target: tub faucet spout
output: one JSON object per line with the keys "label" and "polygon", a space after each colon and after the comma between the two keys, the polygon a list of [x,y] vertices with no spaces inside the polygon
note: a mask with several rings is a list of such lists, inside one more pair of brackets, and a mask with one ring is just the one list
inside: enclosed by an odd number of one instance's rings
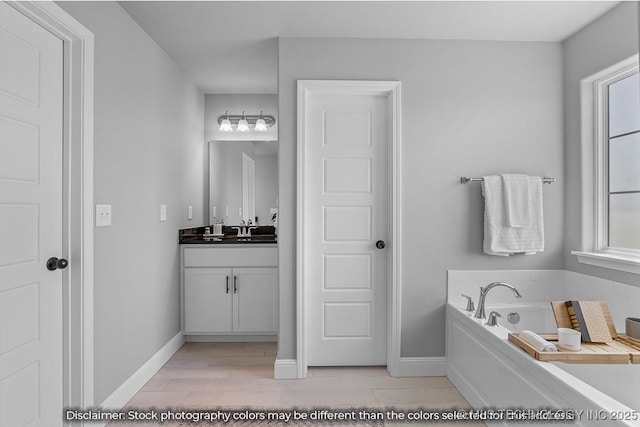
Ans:
{"label": "tub faucet spout", "polygon": [[520,298],[522,297],[518,290],[513,286],[507,283],[501,282],[493,282],[486,286],[480,288],[480,295],[477,309],[474,315],[474,318],[482,319],[486,319],[485,310],[485,303],[486,297],[489,291],[495,287],[506,287],[512,290],[516,298]]}

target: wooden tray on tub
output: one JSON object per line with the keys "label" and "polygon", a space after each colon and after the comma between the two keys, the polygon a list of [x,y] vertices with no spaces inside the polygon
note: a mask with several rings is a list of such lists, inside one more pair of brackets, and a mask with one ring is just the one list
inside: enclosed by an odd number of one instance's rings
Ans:
{"label": "wooden tray on tub", "polygon": [[541,352],[520,338],[518,333],[509,333],[508,339],[517,346],[521,348],[537,360],[544,361],[556,361],[568,363],[595,364],[640,364],[640,343],[632,340],[624,335],[618,334],[611,343],[581,343],[581,350],[576,352],[562,349],[557,345],[557,334],[538,334],[544,339],[556,345],[558,348],[558,352]]}
{"label": "wooden tray on tub", "polygon": [[[575,352],[562,349],[557,345],[557,334],[538,334],[544,339],[556,345],[558,352],[541,352],[519,338],[518,333],[509,333],[509,340],[539,361],[559,361],[567,363],[600,364],[640,364],[640,342],[635,341],[624,335],[617,332],[606,302],[600,302],[602,311],[613,341],[606,343],[595,343],[581,342],[581,351]],[[551,304],[556,322],[558,327],[572,328],[572,324],[564,301],[552,301]]]}

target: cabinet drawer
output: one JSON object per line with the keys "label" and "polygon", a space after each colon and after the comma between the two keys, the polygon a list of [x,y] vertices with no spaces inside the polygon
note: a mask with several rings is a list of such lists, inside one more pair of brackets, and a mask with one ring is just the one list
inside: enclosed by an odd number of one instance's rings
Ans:
{"label": "cabinet drawer", "polygon": [[183,246],[183,262],[184,267],[273,267],[277,266],[277,247],[243,247],[231,246],[219,247]]}

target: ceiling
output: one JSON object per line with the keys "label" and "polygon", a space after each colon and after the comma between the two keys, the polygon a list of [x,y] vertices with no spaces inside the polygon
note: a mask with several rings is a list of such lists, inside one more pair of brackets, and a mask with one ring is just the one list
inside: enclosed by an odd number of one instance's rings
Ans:
{"label": "ceiling", "polygon": [[165,50],[204,93],[277,93],[277,37],[342,37],[410,39],[455,39],[559,42],[571,35],[619,3],[594,1],[194,1],[124,1],[119,3],[156,43]]}

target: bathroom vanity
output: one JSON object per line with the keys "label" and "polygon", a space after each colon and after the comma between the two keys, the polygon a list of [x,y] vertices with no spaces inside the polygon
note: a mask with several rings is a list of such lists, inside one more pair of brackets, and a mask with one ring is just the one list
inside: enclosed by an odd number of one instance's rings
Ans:
{"label": "bathroom vanity", "polygon": [[217,241],[193,238],[185,240],[181,238],[181,285],[182,307],[182,330],[188,341],[223,341],[237,339],[245,341],[274,340],[277,333],[277,295],[278,290],[277,263],[277,245],[267,237],[255,238],[255,241],[239,239],[232,236]]}
{"label": "bathroom vanity", "polygon": [[208,212],[204,217],[218,224],[179,230],[181,273],[182,329],[187,341],[276,341],[278,329],[278,270],[277,247],[277,141],[247,140],[219,141],[211,140],[209,144],[209,189]]}

